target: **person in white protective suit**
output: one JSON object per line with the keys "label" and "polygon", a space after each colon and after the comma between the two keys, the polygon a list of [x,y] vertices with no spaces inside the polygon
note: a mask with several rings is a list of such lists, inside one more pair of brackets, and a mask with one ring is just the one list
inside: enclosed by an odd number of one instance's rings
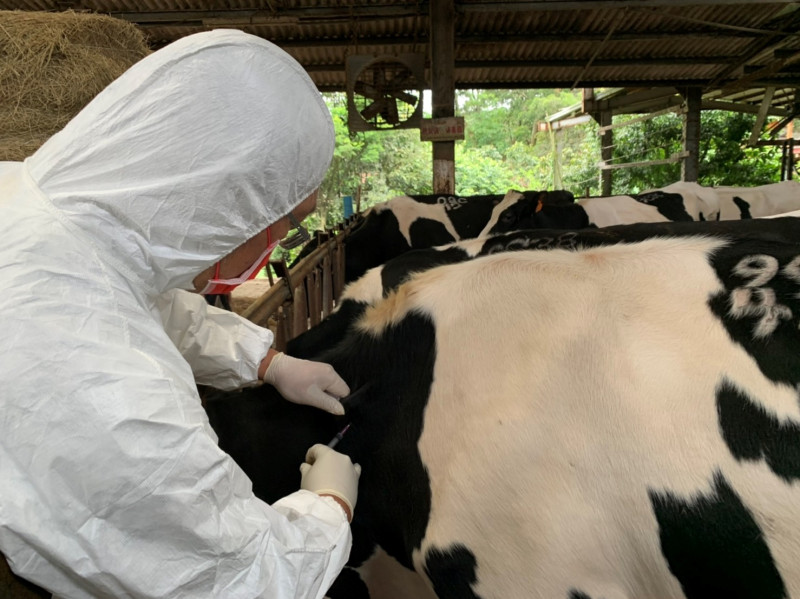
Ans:
{"label": "person in white protective suit", "polygon": [[316,192],[333,155],[334,135],[330,114],[310,78],[290,56],[265,40],[238,31],[220,30],[185,37],[135,64],[24,162],[0,162],[0,281],[3,289],[0,316],[5,346],[0,364],[0,548],[14,572],[60,597],[321,598],[346,562],[351,545],[350,525],[360,471],[347,457],[319,444],[310,449],[302,470],[301,489],[270,506],[255,497],[245,474],[218,446],[198,396],[196,382],[227,390],[267,379],[289,400],[341,413],[339,400],[350,391],[329,365],[295,359],[270,350],[272,334],[234,314],[210,307],[196,291],[242,279],[271,244],[314,207]]}

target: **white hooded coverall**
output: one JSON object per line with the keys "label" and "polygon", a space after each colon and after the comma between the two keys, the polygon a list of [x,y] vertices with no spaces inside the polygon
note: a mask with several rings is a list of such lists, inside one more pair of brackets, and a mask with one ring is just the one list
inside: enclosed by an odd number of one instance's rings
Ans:
{"label": "white hooded coverall", "polygon": [[319,186],[333,154],[334,133],[330,115],[311,79],[289,55],[262,39],[236,31],[218,30],[184,38],[136,63],[25,162],[0,162],[0,328],[4,339],[0,379],[0,547],[15,572],[62,597],[321,598],[347,560],[352,537],[342,509],[331,499],[301,490],[270,506],[253,496],[249,479],[218,446],[198,397],[195,381],[228,389],[257,381],[257,368],[272,342],[271,333],[233,314],[208,307],[201,296],[188,292],[196,275],[286,214]]}

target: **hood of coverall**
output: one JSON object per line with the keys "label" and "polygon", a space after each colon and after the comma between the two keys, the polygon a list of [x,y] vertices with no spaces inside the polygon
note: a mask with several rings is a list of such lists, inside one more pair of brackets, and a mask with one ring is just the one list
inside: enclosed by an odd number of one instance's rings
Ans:
{"label": "hood of coverall", "polygon": [[188,36],[141,60],[108,86],[61,130],[25,161],[33,181],[66,218],[89,235],[98,250],[126,276],[149,292],[158,293],[174,288],[193,289],[193,277],[288,213],[320,185],[334,152],[334,132],[330,114],[310,77],[290,55],[263,39],[236,30],[217,30]]}

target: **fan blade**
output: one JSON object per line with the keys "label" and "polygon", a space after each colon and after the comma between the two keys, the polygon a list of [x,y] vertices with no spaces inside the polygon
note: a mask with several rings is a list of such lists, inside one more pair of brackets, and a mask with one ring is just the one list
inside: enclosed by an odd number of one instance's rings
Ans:
{"label": "fan blade", "polygon": [[418,96],[404,91],[394,91],[391,95],[398,100],[410,105],[415,106],[418,101]]}
{"label": "fan blade", "polygon": [[364,120],[369,121],[382,112],[385,103],[385,99],[381,99],[375,101],[360,111],[361,116]]}
{"label": "fan blade", "polygon": [[393,78],[392,83],[395,88],[408,89],[413,89],[418,87],[414,74],[409,71],[405,71],[405,72],[398,74]]}
{"label": "fan blade", "polygon": [[380,98],[381,96],[380,92],[373,86],[365,83],[361,81],[356,81],[353,88],[354,92],[369,99],[376,100]]}
{"label": "fan blade", "polygon": [[384,102],[385,108],[381,113],[385,121],[390,124],[395,125],[400,122],[396,102],[390,98],[386,98]]}
{"label": "fan blade", "polygon": [[387,81],[386,76],[386,71],[382,68],[377,68],[373,67],[373,81],[375,86],[379,89],[385,86]]}

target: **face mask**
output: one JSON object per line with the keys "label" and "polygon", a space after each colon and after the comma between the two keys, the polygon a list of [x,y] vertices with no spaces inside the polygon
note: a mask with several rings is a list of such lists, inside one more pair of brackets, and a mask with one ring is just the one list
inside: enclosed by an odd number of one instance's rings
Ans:
{"label": "face mask", "polygon": [[219,260],[216,264],[214,275],[199,293],[204,295],[219,294],[228,294],[239,285],[248,280],[255,278],[259,271],[266,265],[273,250],[278,245],[278,241],[272,242],[269,228],[267,231],[267,239],[268,245],[265,250],[253,264],[238,277],[229,279],[219,279],[220,264]]}

